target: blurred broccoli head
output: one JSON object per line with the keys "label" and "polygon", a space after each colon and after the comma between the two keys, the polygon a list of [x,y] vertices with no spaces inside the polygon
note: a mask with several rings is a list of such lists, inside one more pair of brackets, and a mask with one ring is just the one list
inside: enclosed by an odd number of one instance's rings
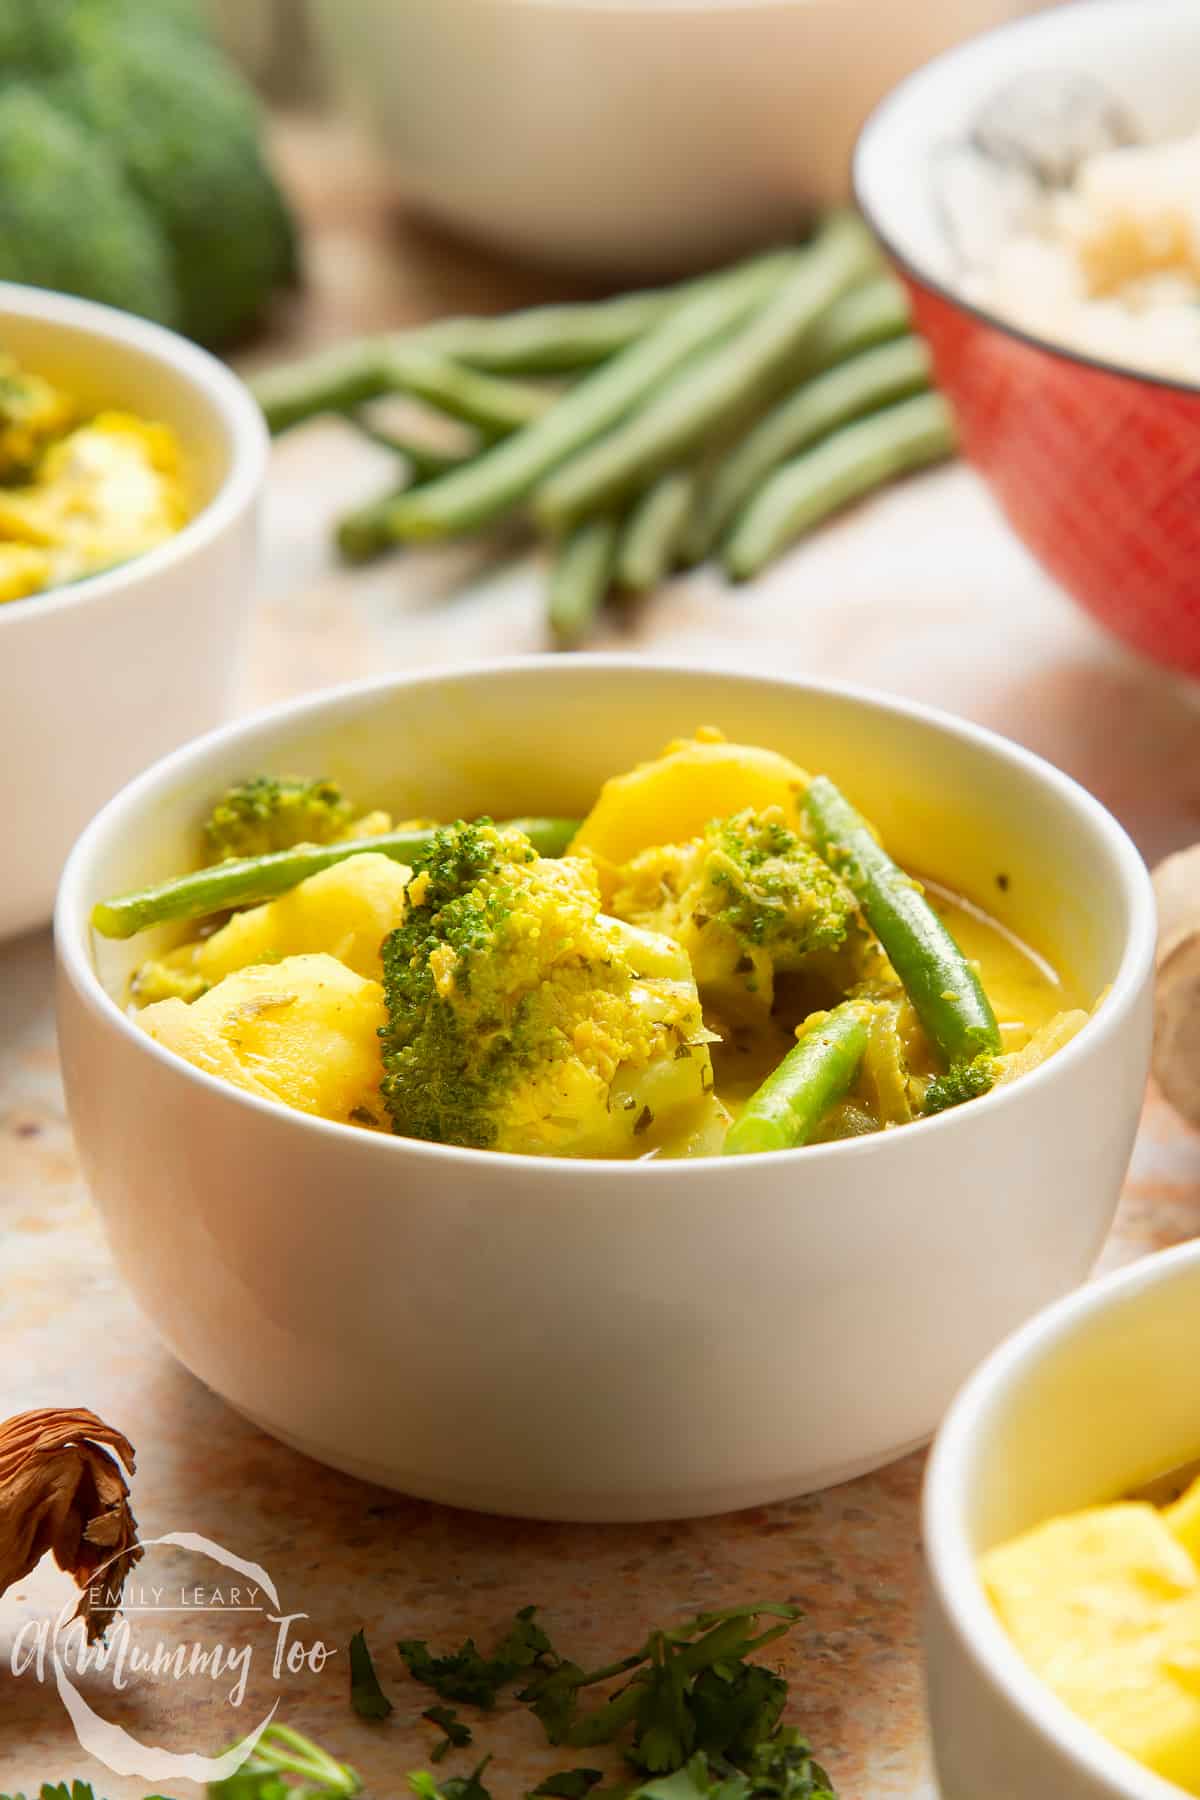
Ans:
{"label": "blurred broccoli head", "polygon": [[183,329],[205,343],[220,346],[252,325],[276,284],[295,278],[298,255],[291,216],[261,152],[258,107],[248,87],[214,43],[197,0],[0,0],[0,75],[4,105],[0,120],[0,276],[96,298]]}
{"label": "blurred broccoli head", "polygon": [[0,277],[83,295],[167,324],[177,323],[178,301],[170,260],[160,232],[111,150],[32,85],[16,84],[0,89]]}
{"label": "blurred broccoli head", "polygon": [[689,953],[701,991],[724,1003],[734,1001],[756,1009],[770,1010],[776,974],[800,970],[815,955],[844,945],[857,916],[854,895],[820,857],[787,828],[777,807],[760,811],[747,810],[709,825],[702,836],[683,844],[656,847],[642,852],[627,865],[612,904],[618,916],[674,937]]}
{"label": "blurred broccoli head", "polygon": [[215,805],[204,827],[211,860],[218,861],[233,857],[251,857],[285,850],[302,843],[313,844],[329,843],[345,836],[356,811],[332,781],[260,775],[228,789]]}
{"label": "blurred broccoli head", "polygon": [[957,1064],[930,1081],[925,1090],[922,1108],[923,1115],[933,1115],[984,1095],[994,1086],[998,1071],[996,1058],[987,1052],[968,1062]]}
{"label": "blurred broccoli head", "polygon": [[63,106],[101,138],[118,160],[166,246],[179,299],[181,330],[209,345],[227,342],[252,325],[274,287],[295,273],[295,246],[289,214],[261,153],[257,104],[247,85],[213,47],[198,40],[181,49],[177,29],[157,24],[152,16],[133,20],[119,31],[88,25],[78,33],[83,53],[50,85]]}
{"label": "blurred broccoli head", "polygon": [[688,959],[676,945],[602,915],[593,867],[585,859],[539,859],[524,835],[483,822],[442,828],[408,886],[408,915],[382,947],[388,1023],[383,1036],[385,1101],[397,1133],[417,1138],[529,1154],[630,1156],[709,1127],[716,1114],[708,1040]]}

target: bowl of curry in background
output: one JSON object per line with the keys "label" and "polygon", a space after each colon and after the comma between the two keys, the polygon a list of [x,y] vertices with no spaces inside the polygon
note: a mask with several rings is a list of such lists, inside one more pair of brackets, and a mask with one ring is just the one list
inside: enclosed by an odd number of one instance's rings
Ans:
{"label": "bowl of curry in background", "polygon": [[[262,1428],[320,1460],[393,1488],[446,1503],[535,1518],[613,1520],[704,1515],[802,1493],[876,1467],[925,1440],[965,1373],[1014,1325],[1085,1276],[1110,1225],[1134,1136],[1146,1070],[1154,912],[1147,871],[1123,831],[1095,800],[1055,769],[989,733],[909,703],[833,685],[600,656],[565,663],[549,657],[382,681],[308,698],[216,732],[169,757],[125,789],[87,829],[65,870],[57,913],[60,1038],[72,1126],[119,1265],[136,1298],[178,1359]],[[257,770],[331,779],[357,802],[406,818],[583,816],[606,780],[706,725],[828,773],[871,818],[902,865],[964,898],[955,917],[1005,1013],[1022,1003],[1004,988],[1040,982],[1051,1012],[1070,1001],[1092,1013],[1075,1037],[1039,1068],[963,1107],[869,1136],[739,1157],[571,1160],[422,1141],[302,1113],[219,1080],[150,1037],[128,1008],[131,973],[182,939],[171,925],[119,942],[93,935],[92,906],[195,865],[201,821],[221,791]]]}
{"label": "bowl of curry in background", "polygon": [[[267,438],[259,411],[238,378],[199,348],[163,328],[91,302],[0,283],[0,348],[8,370],[31,374],[71,404],[49,427],[58,446],[47,452],[72,488],[66,511],[99,513],[95,496],[103,488],[113,516],[127,521],[114,537],[114,566],[83,574],[84,563],[59,558],[45,508],[26,506],[41,465],[7,467],[0,502],[0,583],[12,597],[0,604],[0,805],[11,850],[0,895],[0,940],[48,922],[66,852],[86,822],[123,783],[171,748],[227,718],[255,561],[256,510],[266,468]],[[128,521],[153,465],[168,467],[173,488],[169,529],[149,528],[139,550]],[[153,445],[147,459],[108,457],[113,447],[137,447],[148,431]]]}

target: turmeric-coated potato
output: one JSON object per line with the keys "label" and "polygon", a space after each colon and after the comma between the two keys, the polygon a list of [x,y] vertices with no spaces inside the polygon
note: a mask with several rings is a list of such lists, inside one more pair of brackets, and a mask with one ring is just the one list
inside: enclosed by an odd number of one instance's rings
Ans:
{"label": "turmeric-coated potato", "polygon": [[238,970],[190,1004],[174,997],[146,1007],[137,1017],[139,1024],[160,1043],[208,1073],[255,1094],[331,1120],[371,1124],[381,1115],[378,1091],[382,1070],[378,1032],[385,1018],[382,988],[325,954],[311,954]]}
{"label": "turmeric-coated potato", "polygon": [[710,821],[750,808],[780,807],[789,829],[800,830],[799,802],[810,780],[806,772],[788,759],[770,750],[726,742],[720,732],[704,727],[691,739],[673,740],[658,758],[608,780],[569,848],[573,854],[588,853],[597,864],[606,899],[612,894],[616,869],[650,846],[681,843],[700,834]]}

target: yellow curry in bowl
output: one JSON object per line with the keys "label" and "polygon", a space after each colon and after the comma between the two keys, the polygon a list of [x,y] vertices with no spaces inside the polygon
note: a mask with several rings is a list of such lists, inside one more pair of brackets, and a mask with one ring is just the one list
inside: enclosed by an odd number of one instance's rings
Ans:
{"label": "yellow curry in bowl", "polygon": [[1061,976],[963,895],[898,868],[869,824],[832,782],[763,747],[732,744],[710,727],[605,784],[584,820],[459,821],[443,826],[360,811],[330,782],[257,776],[219,798],[203,830],[207,862],[154,888],[97,905],[94,928],[119,938],[168,920],[190,921],[188,940],[138,967],[129,998],[139,1024],[165,1048],[244,1090],[333,1121],[473,1148],[570,1157],[692,1157],[790,1148],[902,1128],[1019,1078],[1059,1049],[1087,1020]]}
{"label": "yellow curry in bowl", "polygon": [[181,449],[173,433],[165,426],[124,411],[106,410],[87,415],[68,392],[0,353],[0,603],[24,598],[124,563],[176,534],[188,520],[189,510]]}

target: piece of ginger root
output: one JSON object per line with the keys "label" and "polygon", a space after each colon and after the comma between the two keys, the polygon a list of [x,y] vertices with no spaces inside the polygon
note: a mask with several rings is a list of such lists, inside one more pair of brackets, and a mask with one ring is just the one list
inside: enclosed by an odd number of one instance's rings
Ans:
{"label": "piece of ginger root", "polygon": [[1153,872],[1153,883],[1158,904],[1159,932],[1156,959],[1155,1013],[1152,1072],[1167,1101],[1190,1123],[1200,1127],[1200,844],[1166,858]]}
{"label": "piece of ginger root", "polygon": [[[83,1621],[89,1643],[104,1635],[114,1615],[113,1596],[119,1597],[130,1572],[142,1555],[123,1467],[131,1476],[135,1467],[133,1447],[124,1436],[86,1409],[50,1409],[26,1412],[0,1423],[0,1595],[29,1573],[48,1551],[83,1591],[75,1616]],[[91,1586],[98,1577],[99,1598]]]}

